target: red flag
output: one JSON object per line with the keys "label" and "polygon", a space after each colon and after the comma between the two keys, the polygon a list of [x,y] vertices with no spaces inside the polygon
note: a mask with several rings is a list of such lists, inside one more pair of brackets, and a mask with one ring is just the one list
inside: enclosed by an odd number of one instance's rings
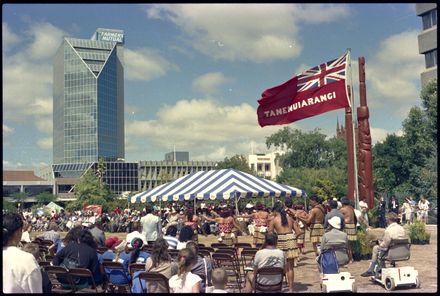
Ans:
{"label": "red flag", "polygon": [[336,59],[310,69],[293,78],[282,84],[266,90],[262,94],[257,112],[258,116],[258,121],[261,127],[268,125],[282,125],[330,111],[341,108],[349,107],[350,103],[348,97],[346,83],[346,78],[348,66],[347,60],[349,56],[348,52]]}

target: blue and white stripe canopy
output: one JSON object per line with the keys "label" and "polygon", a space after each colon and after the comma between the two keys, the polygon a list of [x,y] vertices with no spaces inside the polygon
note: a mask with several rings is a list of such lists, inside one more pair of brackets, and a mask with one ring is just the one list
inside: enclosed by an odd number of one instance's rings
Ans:
{"label": "blue and white stripe canopy", "polygon": [[305,192],[299,189],[254,176],[234,169],[223,169],[221,170],[200,171],[182,177],[174,181],[159,186],[148,191],[139,193],[129,198],[129,202],[133,203],[140,202],[172,201],[207,200],[226,199],[244,197],[257,197],[266,196],[271,197],[306,196]]}

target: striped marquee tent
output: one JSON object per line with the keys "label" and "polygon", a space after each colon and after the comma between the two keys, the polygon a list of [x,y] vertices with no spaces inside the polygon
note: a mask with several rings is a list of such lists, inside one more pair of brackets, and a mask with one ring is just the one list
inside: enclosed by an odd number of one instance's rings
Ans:
{"label": "striped marquee tent", "polygon": [[220,170],[200,171],[182,177],[174,181],[162,185],[147,191],[139,193],[129,198],[129,202],[134,203],[156,202],[199,200],[210,200],[235,198],[236,202],[240,197],[278,197],[299,196],[304,197],[307,195],[302,190],[286,185],[282,185],[272,181],[261,178],[233,169],[224,169]]}

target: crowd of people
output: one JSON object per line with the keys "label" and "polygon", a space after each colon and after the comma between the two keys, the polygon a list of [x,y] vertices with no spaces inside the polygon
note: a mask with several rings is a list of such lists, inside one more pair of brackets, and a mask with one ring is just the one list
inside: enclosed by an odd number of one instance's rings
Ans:
{"label": "crowd of people", "polygon": [[[291,199],[275,202],[274,207],[267,207],[260,203],[247,205],[239,211],[229,204],[210,205],[203,202],[195,212],[193,204],[179,205],[171,203],[162,209],[147,206],[141,211],[117,208],[111,213],[99,215],[93,212],[56,212],[46,217],[39,217],[28,211],[18,213],[3,213],[3,291],[28,293],[48,291],[51,286],[47,276],[39,265],[38,240],[52,241],[49,251],[54,255],[51,264],[57,266],[87,268],[92,272],[95,284],[105,287],[109,282],[119,285],[132,281],[132,292],[140,291],[136,279],[137,274],[130,274],[129,265],[133,263],[145,264],[145,271],[162,273],[169,281],[170,291],[175,293],[186,292],[225,291],[228,277],[221,267],[216,269],[211,261],[199,254],[198,247],[199,235],[217,234],[218,242],[233,247],[241,235],[253,235],[253,246],[259,249],[253,261],[253,269],[265,266],[285,268],[289,291],[293,291],[294,271],[304,252],[304,244],[306,229],[310,234],[310,240],[317,258],[330,246],[340,243],[345,251],[335,253],[339,264],[349,264],[353,259],[350,241],[357,241],[356,229],[369,227],[366,201],[361,201],[359,210],[355,209],[352,201],[345,197],[322,202],[318,196],[311,196],[309,209],[305,209],[303,204],[294,204]],[[374,250],[372,267],[379,248],[385,248],[390,239],[402,236],[398,215],[401,211],[395,199],[391,199],[389,213],[385,216],[386,238]],[[103,266],[104,260],[122,263],[125,274],[108,274]],[[251,292],[253,283],[253,273],[248,273],[245,280],[245,291]],[[164,287],[146,283],[147,292],[161,292]],[[105,232],[126,232],[125,240],[114,236],[106,237]],[[420,211],[424,211],[427,202],[423,197],[418,206]],[[169,252],[173,249],[179,251],[177,258],[172,259]],[[80,278],[75,285],[86,285],[92,283]],[[405,222],[414,218],[405,211]],[[67,285],[67,281],[60,276],[59,283]],[[37,230],[44,231],[37,237],[33,234]],[[267,284],[273,282],[273,278],[262,282]],[[152,246],[147,252],[144,248],[147,244]],[[61,238],[62,231],[68,231],[65,237]],[[405,201],[412,206],[412,198]],[[99,248],[105,248],[105,252],[98,252]],[[371,268],[364,275],[371,275]],[[379,203],[381,212],[383,198]],[[34,227],[43,223],[43,227]]]}

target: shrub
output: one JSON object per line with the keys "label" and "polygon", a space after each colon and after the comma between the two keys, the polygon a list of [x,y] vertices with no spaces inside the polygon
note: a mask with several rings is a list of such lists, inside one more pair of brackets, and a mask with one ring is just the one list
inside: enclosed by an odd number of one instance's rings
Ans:
{"label": "shrub", "polygon": [[426,230],[426,226],[424,222],[420,221],[415,221],[414,223],[409,226],[409,234],[411,241],[411,242],[416,244],[420,241],[427,241],[430,239],[430,235]]}

